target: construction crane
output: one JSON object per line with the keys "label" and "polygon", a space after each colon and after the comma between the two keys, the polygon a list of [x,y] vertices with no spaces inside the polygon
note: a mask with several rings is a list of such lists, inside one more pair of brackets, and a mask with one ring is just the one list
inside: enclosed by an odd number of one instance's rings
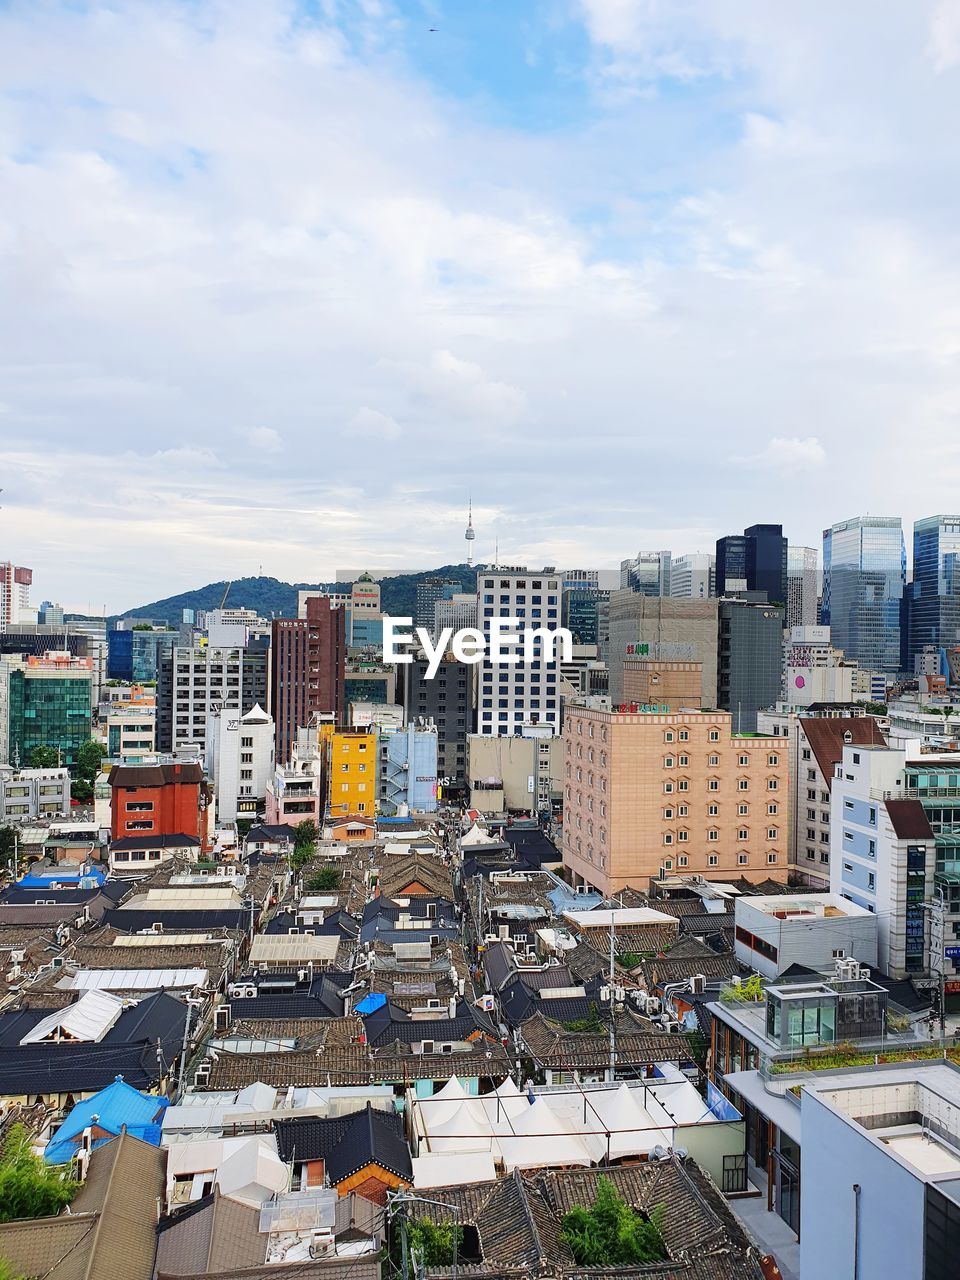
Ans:
{"label": "construction crane", "polygon": [[232,585],[232,580],[227,582],[220,602],[219,609],[223,611]]}

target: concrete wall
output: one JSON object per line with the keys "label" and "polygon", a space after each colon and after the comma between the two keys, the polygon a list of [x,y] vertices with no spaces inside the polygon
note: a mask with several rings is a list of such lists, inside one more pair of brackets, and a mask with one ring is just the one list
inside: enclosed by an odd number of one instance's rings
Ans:
{"label": "concrete wall", "polygon": [[624,701],[623,668],[628,644],[649,643],[651,656],[667,660],[701,662],[701,706],[716,707],[717,680],[718,601],[714,600],[692,600],[642,596],[631,591],[622,590],[611,593],[609,609],[609,650],[610,694],[614,704]]}
{"label": "concrete wall", "polygon": [[[815,1095],[805,1091],[802,1102],[803,1137],[801,1175],[801,1275],[819,1280],[870,1280],[893,1276],[898,1280],[923,1280],[924,1184],[867,1138],[866,1134],[828,1109]],[[854,1183],[860,1185],[859,1271],[854,1268],[855,1215]]]}

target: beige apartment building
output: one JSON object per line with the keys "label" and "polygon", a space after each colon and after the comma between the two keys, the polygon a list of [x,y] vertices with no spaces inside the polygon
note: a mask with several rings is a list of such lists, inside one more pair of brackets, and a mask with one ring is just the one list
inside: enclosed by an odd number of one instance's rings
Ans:
{"label": "beige apartment building", "polygon": [[787,745],[781,738],[733,734],[730,712],[698,711],[673,713],[601,711],[578,705],[568,705],[563,736],[564,793],[563,860],[575,885],[586,884],[610,895],[629,885],[640,888],[660,873],[700,874],[714,880],[737,878],[787,880],[789,814]]}

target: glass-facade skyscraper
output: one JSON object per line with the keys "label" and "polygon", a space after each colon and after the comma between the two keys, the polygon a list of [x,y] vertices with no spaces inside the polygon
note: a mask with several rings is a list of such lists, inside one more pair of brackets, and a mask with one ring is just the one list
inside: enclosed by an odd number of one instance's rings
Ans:
{"label": "glass-facade skyscraper", "polygon": [[910,631],[909,654],[910,660],[927,645],[950,648],[960,643],[960,515],[938,515],[915,521],[913,540],[913,583],[910,612]]}
{"label": "glass-facade skyscraper", "polygon": [[744,530],[743,535],[732,535],[719,539],[716,545],[716,590],[718,596],[751,591],[764,591],[769,602],[785,604],[787,600],[787,565],[788,545],[780,524],[757,524]]}
{"label": "glass-facade skyscraper", "polygon": [[830,627],[832,641],[850,660],[856,660],[863,669],[897,673],[901,666],[900,637],[900,613],[906,575],[906,555],[900,518],[864,516],[841,522],[823,532],[823,589],[822,622]]}

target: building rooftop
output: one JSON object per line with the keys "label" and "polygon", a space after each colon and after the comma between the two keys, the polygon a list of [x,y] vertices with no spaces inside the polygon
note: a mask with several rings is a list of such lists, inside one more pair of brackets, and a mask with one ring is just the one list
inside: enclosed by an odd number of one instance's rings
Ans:
{"label": "building rooftop", "polygon": [[777,894],[739,898],[737,904],[737,910],[752,909],[785,921],[792,920],[834,919],[848,917],[865,917],[871,914],[868,910],[851,901],[837,895],[815,894],[801,894],[797,895]]}

